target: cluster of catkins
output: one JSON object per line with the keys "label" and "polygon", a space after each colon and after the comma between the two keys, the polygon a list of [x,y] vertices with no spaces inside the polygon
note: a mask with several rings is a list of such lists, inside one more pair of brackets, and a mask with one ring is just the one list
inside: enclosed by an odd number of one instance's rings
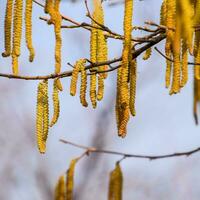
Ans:
{"label": "cluster of catkins", "polygon": [[[197,104],[200,100],[200,19],[200,0],[163,0],[161,8],[160,23],[166,30],[166,40],[165,49],[167,66],[166,69],[166,87],[170,89],[170,94],[178,93],[183,86],[187,83],[188,77],[188,59],[189,53],[194,56],[195,65],[194,68],[194,115],[197,123]],[[104,82],[107,77],[108,66],[105,62],[108,60],[107,37],[107,33],[104,26],[104,13],[101,0],[93,0],[93,10],[90,29],[91,34],[90,39],[90,61],[84,58],[80,59],[75,63],[71,78],[70,93],[74,97],[76,94],[78,77],[80,73],[81,80],[80,91],[80,101],[83,106],[87,108],[88,104],[86,97],[87,87],[87,77],[90,77],[90,83],[89,94],[92,107],[96,108],[97,102],[103,99],[104,93]],[[122,59],[120,66],[117,70],[117,89],[115,110],[118,133],[119,137],[125,137],[127,132],[127,126],[130,116],[135,116],[135,100],[136,92],[137,64],[136,59],[132,57],[134,50],[135,52],[132,36],[133,4],[134,0],[124,0],[124,22],[123,26],[124,32]],[[13,74],[18,75],[18,59],[20,55],[22,32],[22,26],[24,2],[26,3],[25,10],[25,34],[27,47],[30,53],[29,61],[32,62],[35,54],[32,42],[32,8],[33,0],[7,0],[5,20],[5,51],[1,54],[5,57],[12,56]],[[48,79],[41,81],[38,86],[36,131],[39,151],[43,154],[46,150],[46,143],[49,127],[51,127],[58,121],[60,109],[59,96],[59,92],[63,90],[61,82],[59,78],[55,78],[53,85],[53,95],[52,95],[54,111],[53,116],[51,121],[49,121],[48,84]],[[55,38],[55,75],[61,74],[61,56],[62,38],[61,34],[62,16],[60,13],[60,6],[61,0],[45,0],[44,11],[49,17],[48,24],[52,24],[54,28]],[[145,60],[149,58],[151,54],[151,48],[148,48],[143,58]],[[92,67],[86,67],[87,60]]]}
{"label": "cluster of catkins", "polygon": [[[7,57],[11,56],[12,58],[12,70],[15,75],[18,75],[18,59],[20,55],[21,51],[22,28],[23,26],[23,0],[7,0],[5,19],[4,27],[5,33],[5,37],[4,41],[5,45],[5,50],[2,54],[3,57]],[[26,44],[28,49],[30,53],[29,57],[29,61],[32,62],[34,59],[35,52],[32,43],[32,7],[33,1],[31,0],[26,0],[25,11],[25,17],[24,15],[25,23],[25,30]]]}
{"label": "cluster of catkins", "polygon": [[[54,199],[57,200],[73,200],[74,181],[75,171],[75,167],[77,163],[81,157],[78,158],[74,159],[73,159],[70,164],[69,168],[66,173],[61,176],[60,176],[55,188],[55,192]],[[123,174],[119,162],[117,162],[114,170],[111,171],[110,174],[108,186],[108,200],[121,200],[123,196],[122,194],[123,190]]]}
{"label": "cluster of catkins", "polygon": [[160,24],[166,26],[166,37],[165,52],[168,59],[166,60],[167,64],[166,69],[166,87],[169,88],[170,86],[170,94],[174,94],[180,92],[180,89],[185,86],[188,80],[188,54],[194,56],[194,62],[197,63],[194,67],[194,116],[197,123],[197,104],[200,99],[200,65],[198,65],[200,62],[200,33],[198,29],[200,24],[200,0],[163,0],[161,11],[161,16]]}

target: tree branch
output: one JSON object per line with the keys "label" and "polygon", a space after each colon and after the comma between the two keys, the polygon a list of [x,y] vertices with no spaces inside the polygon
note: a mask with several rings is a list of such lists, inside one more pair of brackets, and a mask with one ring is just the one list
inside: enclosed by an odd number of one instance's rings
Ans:
{"label": "tree branch", "polygon": [[[98,149],[94,147],[90,147],[78,144],[62,139],[60,139],[60,142],[67,144],[80,149],[84,149],[88,154],[91,153],[99,153],[112,155],[116,155],[123,156],[123,160],[125,158],[135,158],[144,159],[155,160],[168,158],[177,157],[181,157],[185,156],[187,157],[200,151],[200,147],[198,147],[192,150],[188,151],[181,152],[169,154],[157,155],[145,155],[133,154],[129,154],[121,152],[109,150],[102,149]],[[122,160],[121,158],[120,162]]]}

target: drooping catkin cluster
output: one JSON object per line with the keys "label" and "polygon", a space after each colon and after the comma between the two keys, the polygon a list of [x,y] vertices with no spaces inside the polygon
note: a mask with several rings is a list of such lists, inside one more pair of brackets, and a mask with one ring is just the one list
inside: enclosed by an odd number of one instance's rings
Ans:
{"label": "drooping catkin cluster", "polygon": [[87,81],[87,73],[85,69],[86,59],[79,59],[76,63],[73,70],[72,75],[70,87],[70,94],[73,96],[77,95],[76,94],[78,78],[79,72],[81,76],[80,96],[80,100],[81,104],[85,107],[89,106],[88,105],[86,98]]}
{"label": "drooping catkin cluster", "polygon": [[123,181],[123,176],[121,168],[119,163],[116,163],[115,169],[110,173],[109,187],[108,196],[108,200],[122,200]]}
{"label": "drooping catkin cluster", "polygon": [[[20,55],[21,51],[22,27],[23,17],[23,0],[7,0],[5,19],[4,25],[5,37],[4,44],[5,42],[5,50],[2,54],[3,57],[7,57],[11,55],[12,57],[12,68],[13,74],[17,75],[19,70],[18,67],[18,59]],[[32,62],[34,58],[34,49],[32,43],[32,19],[31,21],[32,15],[32,5],[33,1],[31,0],[26,0],[25,15],[26,41],[27,47],[30,52],[29,61]],[[13,32],[12,29],[12,23],[13,25]],[[14,10],[13,8],[14,5]]]}
{"label": "drooping catkin cluster", "polygon": [[66,175],[61,175],[59,179],[55,189],[55,200],[73,200],[73,195],[74,183],[74,179],[75,167],[78,160],[79,159],[73,159],[70,164],[69,169],[67,171]]}
{"label": "drooping catkin cluster", "polygon": [[[132,61],[132,49],[131,38],[132,28],[133,6],[133,1],[131,0],[125,0],[124,27],[124,43],[122,55],[122,61],[121,65],[123,65],[118,69],[117,76],[117,86],[116,107],[115,106],[116,114],[116,118],[118,129],[118,135],[122,137],[126,137],[127,128],[127,124],[129,120],[130,116],[130,112],[131,110],[131,114],[135,115],[135,110],[134,106],[135,100],[136,76],[136,61]],[[131,82],[130,84],[129,86],[129,82]]]}
{"label": "drooping catkin cluster", "polygon": [[169,88],[170,86],[170,94],[175,94],[179,92],[181,88],[187,83],[188,77],[188,69],[187,65],[188,59],[188,52],[193,53],[193,34],[194,30],[193,26],[194,12],[194,6],[192,1],[188,0],[183,1],[181,0],[164,0],[161,7],[160,21],[161,25],[163,25],[167,27],[166,33],[167,37],[166,38],[165,50],[166,56],[170,59],[174,61],[172,62],[167,59],[166,62],[167,66],[166,67],[166,75],[165,79],[166,83],[166,87]]}
{"label": "drooping catkin cluster", "polygon": [[[104,15],[101,0],[94,0],[94,11],[92,17],[93,17],[92,24],[93,27],[91,31],[90,46],[90,59],[92,63],[102,62],[107,61],[107,44],[106,39],[104,35],[104,31],[100,29],[102,24],[103,26],[104,24]],[[98,101],[102,100],[104,93],[104,80],[107,76],[107,73],[102,73],[98,74],[98,91],[96,91],[97,87],[97,76],[95,72],[97,71],[97,67],[95,67],[91,70],[92,74],[90,77],[90,97],[92,104],[93,108],[96,108],[97,104],[97,99]],[[98,68],[98,71],[103,71],[107,70],[108,66],[107,65],[103,65]]]}
{"label": "drooping catkin cluster", "polygon": [[38,148],[40,152],[41,153],[45,153],[46,149],[46,143],[48,135],[49,125],[49,112],[48,93],[48,81],[46,80],[41,82],[40,82],[38,86],[37,97],[37,105],[36,124],[36,131]]}

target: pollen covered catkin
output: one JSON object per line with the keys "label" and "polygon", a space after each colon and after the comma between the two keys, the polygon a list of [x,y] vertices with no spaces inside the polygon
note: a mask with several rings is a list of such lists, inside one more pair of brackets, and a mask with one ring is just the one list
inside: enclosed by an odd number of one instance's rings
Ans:
{"label": "pollen covered catkin", "polygon": [[5,50],[2,54],[3,57],[7,57],[10,56],[11,52],[11,38],[12,22],[12,18],[13,4],[13,0],[7,0],[6,11],[4,23],[4,46]]}
{"label": "pollen covered catkin", "polygon": [[69,169],[67,171],[67,176],[66,191],[66,200],[73,200],[73,196],[74,182],[74,177],[75,167],[78,160],[79,159],[73,159],[70,164]]}
{"label": "pollen covered catkin", "polygon": [[20,55],[21,42],[22,32],[22,18],[23,4],[23,0],[15,0],[14,9],[14,18],[13,25],[14,23],[13,32],[13,41],[12,52],[12,65],[13,73],[14,75],[18,75],[18,58]]}
{"label": "pollen covered catkin", "polygon": [[65,175],[61,175],[63,176],[60,176],[55,189],[55,198],[53,199],[58,200],[66,200],[66,180]]}
{"label": "pollen covered catkin", "polygon": [[30,55],[29,56],[29,61],[32,62],[33,62],[35,54],[35,53],[32,42],[32,14],[33,0],[26,0],[25,18],[25,22],[26,28],[25,33],[26,39],[26,43],[27,47],[29,50]]}
{"label": "pollen covered catkin", "polygon": [[77,87],[78,75],[81,70],[82,66],[85,66],[86,62],[86,61],[85,59],[81,59],[77,61],[74,67],[74,71],[73,69],[72,75],[70,87],[70,94],[73,96],[77,95],[76,94]]}
{"label": "pollen covered catkin", "polygon": [[37,107],[36,122],[36,126],[37,142],[40,153],[45,153],[46,149],[46,141],[48,136],[49,124],[49,115],[48,96],[48,81],[46,80],[41,82],[40,82],[38,86],[37,97]]}
{"label": "pollen covered catkin", "polygon": [[129,105],[130,107],[130,111],[133,117],[134,116],[136,115],[135,106],[136,91],[136,87],[137,73],[137,64],[136,60],[132,60],[130,64],[130,79],[129,77],[130,81],[130,101]]}
{"label": "pollen covered catkin", "polygon": [[109,188],[108,195],[108,199],[111,200],[122,200],[123,181],[123,176],[120,165],[119,163],[116,163],[115,169],[110,173]]}
{"label": "pollen covered catkin", "polygon": [[85,66],[83,65],[81,65],[81,70],[80,68],[81,72],[81,79],[80,94],[80,100],[81,104],[85,107],[89,106],[88,105],[86,98],[87,82],[87,73],[85,69]]}
{"label": "pollen covered catkin", "polygon": [[[104,26],[104,13],[101,0],[95,0],[93,1],[94,5],[93,18],[92,23],[91,21],[93,27],[98,27],[96,28],[92,28],[91,32],[90,43],[90,58],[91,62],[95,63],[98,62],[102,62],[107,61],[107,53],[108,55],[107,42],[104,33],[104,32],[101,28],[101,26]],[[104,80],[107,76],[106,72],[98,74],[98,79],[96,73],[93,72],[97,71],[97,67],[92,68],[94,69],[89,70],[94,73],[90,76],[90,97],[92,104],[93,108],[96,108],[97,104],[96,100],[100,101],[101,100],[103,99],[104,91]],[[103,65],[98,67],[98,72],[105,71],[109,68],[108,67],[107,65]],[[96,91],[97,83],[97,78],[98,80],[98,91]]]}
{"label": "pollen covered catkin", "polygon": [[13,54],[17,55],[15,56],[20,56],[21,41],[22,33],[22,18],[23,4],[23,0],[15,0],[14,11],[14,20],[13,37]]}
{"label": "pollen covered catkin", "polygon": [[118,72],[117,87],[117,95],[118,100],[116,100],[117,104],[120,104],[116,106],[116,117],[121,120],[117,120],[118,122],[118,134],[121,138],[126,136],[126,127],[129,120],[130,115],[129,106],[129,89],[128,80],[129,68],[129,64],[131,60],[131,39],[132,27],[133,7],[133,1],[127,0],[125,0],[124,27],[124,40],[122,56],[122,65],[119,73]]}
{"label": "pollen covered catkin", "polygon": [[60,112],[60,107],[59,94],[59,90],[56,83],[57,80],[55,80],[53,86],[53,102],[54,112],[53,117],[51,121],[50,126],[51,128],[55,123],[56,125],[56,123],[58,120]]}

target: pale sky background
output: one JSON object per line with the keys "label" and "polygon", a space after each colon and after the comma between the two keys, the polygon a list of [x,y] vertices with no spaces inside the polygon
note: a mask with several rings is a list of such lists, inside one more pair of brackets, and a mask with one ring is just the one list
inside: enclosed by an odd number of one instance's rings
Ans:
{"label": "pale sky background", "polygon": [[[59,176],[67,170],[70,160],[80,155],[83,151],[63,144],[58,141],[61,138],[85,145],[98,146],[105,149],[137,154],[157,155],[190,150],[200,146],[200,127],[195,126],[192,113],[193,90],[192,79],[192,66],[189,70],[189,81],[179,94],[170,96],[164,86],[165,66],[165,60],[153,50],[153,56],[147,61],[138,58],[138,72],[136,110],[138,115],[131,119],[128,126],[128,133],[125,139],[117,138],[114,109],[116,77],[116,72],[111,72],[110,77],[106,82],[105,97],[96,110],[90,108],[83,108],[79,102],[79,97],[70,97],[69,92],[70,78],[61,79],[65,90],[60,94],[61,106],[61,111],[58,123],[50,130],[46,155],[41,155],[37,152],[35,133],[35,117],[37,81],[8,80],[10,79],[0,78],[0,107],[1,111],[0,120],[0,199],[17,200],[51,200],[54,187]],[[124,175],[124,190],[123,194],[124,200],[189,200],[199,200],[200,196],[200,153],[187,158],[175,158],[153,161],[134,159],[126,159],[121,164]],[[115,162],[121,158],[117,156],[99,155],[95,154],[85,158],[78,163],[75,175],[75,200],[103,200],[107,198],[109,172],[114,168]],[[31,65],[28,61],[28,52],[25,47],[23,38],[22,53],[20,60],[20,74],[27,75],[51,74],[54,70],[54,38],[53,27],[40,20],[38,16],[44,16],[43,10],[39,6],[34,4],[33,21],[33,43],[36,50],[36,60]],[[63,41],[62,56],[62,71],[69,69],[66,62],[74,63],[78,59],[84,57],[89,58],[89,32],[82,29],[62,30]],[[143,25],[145,20],[151,20],[159,24],[159,10],[162,0],[147,0],[141,1],[135,0],[134,17],[134,25]],[[111,7],[105,1],[105,24],[115,31],[122,34],[123,12],[123,5],[121,4]],[[68,0],[64,0],[62,4],[62,13],[80,22],[90,22],[86,15],[86,11],[83,0],[72,3]],[[119,57],[121,53],[121,45],[119,41],[109,40],[109,58]],[[3,20],[6,1],[0,1],[0,52],[3,52]],[[0,57],[0,72],[11,73],[11,59]],[[50,81],[50,96],[52,91],[52,81]],[[157,46],[163,51],[163,43]],[[52,102],[50,97],[51,113],[52,117]]]}

